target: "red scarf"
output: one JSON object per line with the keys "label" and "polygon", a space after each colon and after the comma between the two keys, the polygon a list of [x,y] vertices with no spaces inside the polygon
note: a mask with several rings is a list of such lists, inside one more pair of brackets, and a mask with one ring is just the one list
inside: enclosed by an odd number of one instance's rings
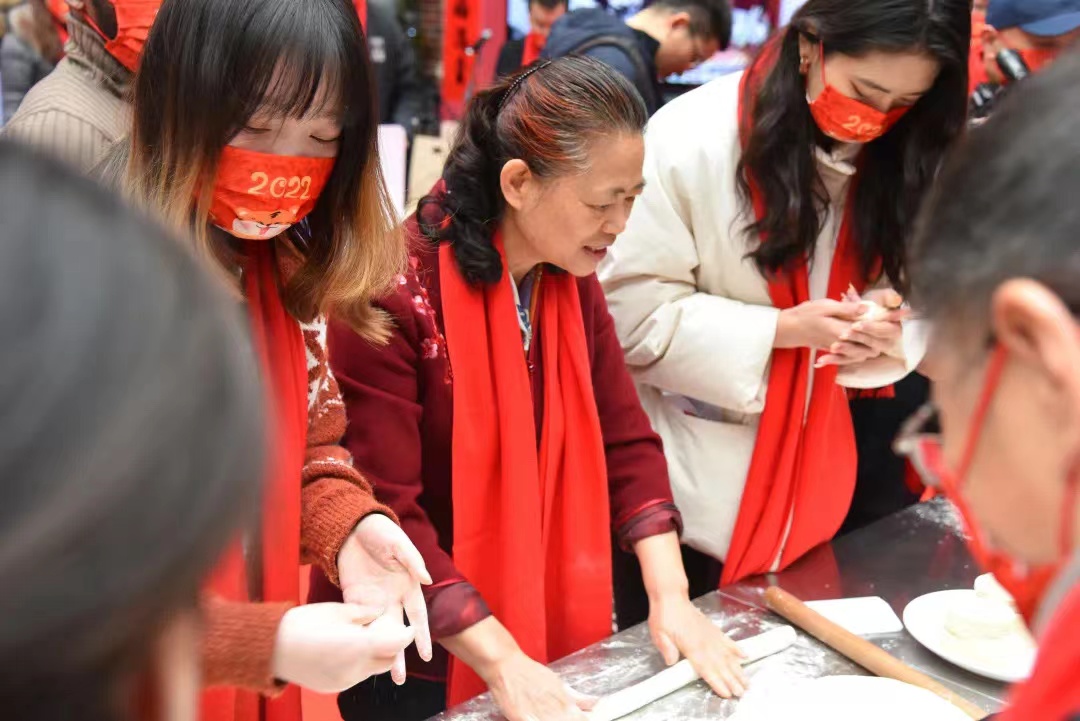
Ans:
{"label": "red scarf", "polygon": [[526,67],[538,59],[546,43],[546,37],[535,32],[531,32],[526,35],[524,40],[521,64],[522,68]]}
{"label": "red scarf", "polygon": [[[479,591],[498,620],[507,627],[524,652],[538,662],[547,663],[610,636],[612,614],[610,525],[607,468],[576,281],[568,274],[548,274],[533,292],[541,294],[534,323],[542,342],[543,420],[538,451],[530,373],[526,361],[513,291],[505,274],[497,283],[481,287],[470,285],[461,273],[449,242],[440,246],[440,279],[446,336],[454,383],[454,418],[452,444],[454,563]],[[461,662],[452,658],[447,702],[454,706],[486,690],[480,678]],[[499,234],[493,241],[506,262]]]}
{"label": "red scarf", "polygon": [[[739,511],[722,576],[722,584],[734,583],[748,576],[769,572],[779,559],[778,569],[785,568],[812,548],[831,539],[842,524],[853,495],[857,466],[856,448],[847,395],[836,383],[837,369],[834,365],[813,371],[815,353],[806,348],[773,350],[765,405]],[[828,297],[838,299],[850,284],[861,292],[864,286],[851,220],[853,180],[829,276]],[[769,280],[769,294],[775,308],[787,309],[809,300],[808,265],[803,261],[795,269],[774,274]],[[759,61],[746,72],[741,83],[739,115],[745,129],[752,116],[745,104],[747,85],[766,77],[775,48],[765,50]],[[751,177],[750,186],[755,216],[759,221],[765,214],[765,198]],[[807,401],[808,382],[812,371],[814,381]]]}
{"label": "red scarf", "polygon": [[1008,704],[1001,716],[1001,721],[1066,721],[1080,715],[1080,615],[1080,584],[1071,590],[1041,636],[1037,661],[1031,678],[1013,690]]}
{"label": "red scarf", "polygon": [[[261,563],[259,569],[245,569],[245,558],[239,543],[234,546],[216,570],[208,586],[211,592],[229,600],[249,600],[253,590],[263,601],[299,603],[300,490],[308,423],[308,389],[305,345],[299,324],[284,308],[278,288],[278,273],[273,243],[264,241],[245,241],[244,287],[251,323],[253,340],[260,356],[263,373],[274,417],[274,435],[271,440],[271,456],[256,552]],[[273,699],[264,699],[255,693],[232,688],[216,688],[203,693],[201,718],[205,721],[298,721],[301,717],[300,690],[290,685],[283,694]],[[256,581],[250,571],[262,574],[261,588],[250,589]],[[265,707],[265,714],[260,715],[260,706]]]}

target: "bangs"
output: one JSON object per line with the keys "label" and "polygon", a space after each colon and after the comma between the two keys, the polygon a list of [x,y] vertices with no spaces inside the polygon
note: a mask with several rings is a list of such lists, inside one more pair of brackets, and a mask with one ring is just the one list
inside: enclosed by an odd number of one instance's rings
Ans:
{"label": "bangs", "polygon": [[349,0],[306,0],[302,2],[281,2],[277,0],[255,0],[245,29],[243,47],[238,49],[237,62],[249,72],[235,74],[237,78],[248,78],[245,87],[236,88],[248,118],[256,113],[297,119],[330,113],[339,117],[344,126],[369,94],[366,79],[356,72],[357,62],[350,62],[350,58],[367,57],[355,8]]}

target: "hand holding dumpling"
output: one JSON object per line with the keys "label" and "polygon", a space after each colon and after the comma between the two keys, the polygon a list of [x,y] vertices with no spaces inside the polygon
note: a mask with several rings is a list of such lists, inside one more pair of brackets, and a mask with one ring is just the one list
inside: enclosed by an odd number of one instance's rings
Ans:
{"label": "hand holding dumpling", "polygon": [[850,286],[841,299],[845,302],[858,303],[864,310],[848,331],[841,334],[840,339],[829,347],[829,352],[818,359],[814,367],[821,368],[829,365],[842,366],[853,365],[883,355],[899,355],[902,347],[902,321],[910,316],[910,311],[902,307],[904,299],[893,289],[873,290],[861,296]]}

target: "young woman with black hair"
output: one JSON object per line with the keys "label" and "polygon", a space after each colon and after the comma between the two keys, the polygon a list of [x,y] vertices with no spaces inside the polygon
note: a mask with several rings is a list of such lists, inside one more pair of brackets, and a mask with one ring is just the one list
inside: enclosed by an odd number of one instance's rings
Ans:
{"label": "young woman with black hair", "polygon": [[178,241],[91,182],[10,142],[0,142],[0,329],[6,341],[0,344],[0,430],[0,669],[0,706],[7,717],[34,721],[195,721],[199,705],[200,586],[235,533],[255,520],[266,453],[263,396],[242,313]]}
{"label": "young woman with black hair", "polygon": [[427,591],[433,634],[444,649],[430,666],[416,664],[403,690],[375,678],[339,698],[346,720],[423,719],[488,688],[510,721],[583,719],[585,702],[543,665],[611,635],[612,540],[639,559],[651,602],[649,619],[653,640],[669,664],[684,654],[719,694],[740,694],[743,682],[736,653],[724,633],[691,604],[679,555],[680,514],[672,503],[663,453],[634,392],[594,271],[620,231],[642,186],[644,106],[627,80],[597,60],[570,57],[539,64],[474,96],[440,182],[406,226],[417,248],[412,265],[383,307],[396,321],[388,346],[376,346],[342,323],[330,324],[331,363],[341,381],[350,421],[345,443],[360,465],[376,475],[381,497],[396,511],[427,562],[435,582]]}
{"label": "young woman with black hair", "polygon": [[[421,556],[339,444],[345,425],[344,409],[325,351],[326,313],[373,341],[388,338],[390,326],[371,300],[388,291],[406,261],[405,244],[395,225],[379,168],[372,74],[356,9],[350,0],[188,0],[164,3],[149,34],[134,83],[131,138],[110,160],[130,198],[192,239],[196,253],[245,303],[271,401],[274,452],[258,531],[238,542],[211,580],[205,643],[206,719],[292,721],[302,715],[298,685],[324,692],[338,691],[392,667],[397,681],[404,681],[404,649],[415,635],[420,654],[431,656],[421,583],[428,579]],[[300,605],[300,562],[317,565],[344,588],[349,604]],[[404,626],[403,605],[412,623]]]}
{"label": "young woman with black hair", "polygon": [[[913,369],[921,356],[918,324],[902,324],[896,294],[883,288],[903,281],[906,244],[920,200],[933,179],[945,151],[963,129],[970,13],[968,0],[809,0],[745,73],[719,79],[676,100],[654,118],[647,134],[646,188],[622,237],[600,272],[623,347],[645,407],[665,443],[676,501],[686,517],[686,537],[696,569],[696,591],[785,567],[837,533],[851,502],[856,470],[855,444],[845,388],[873,389],[893,383]],[[857,296],[882,285],[865,298],[880,302],[872,307]]]}

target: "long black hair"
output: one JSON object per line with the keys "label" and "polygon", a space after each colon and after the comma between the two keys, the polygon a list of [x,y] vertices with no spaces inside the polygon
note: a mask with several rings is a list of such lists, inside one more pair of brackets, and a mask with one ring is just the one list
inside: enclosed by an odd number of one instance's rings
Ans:
{"label": "long black hair", "polygon": [[[756,239],[761,233],[769,239],[749,253],[763,273],[773,274],[813,254],[827,200],[818,176],[814,150],[820,136],[807,104],[805,79],[800,72],[800,35],[824,45],[826,54],[838,53],[857,57],[870,52],[924,51],[939,61],[941,70],[933,86],[889,132],[864,146],[858,161],[853,218],[863,273],[869,281],[877,267],[894,285],[901,286],[905,268],[905,248],[922,198],[932,182],[947,148],[963,131],[966,113],[967,63],[970,38],[970,0],[810,0],[797,13],[780,39],[775,62],[754,98],[744,97],[743,104],[753,108],[751,129],[737,169],[737,184],[745,207],[750,207],[749,175],[764,195],[766,214],[747,228]],[[754,84],[746,83],[748,94]]]}
{"label": "long black hair", "polygon": [[177,612],[194,612],[200,584],[238,527],[258,509],[265,436],[258,371],[238,304],[204,272],[179,240],[135,214],[89,180],[12,144],[0,142],[0,375],[0,672],[0,706],[9,717],[29,721],[122,721],[133,717],[125,702],[160,633]]}
{"label": "long black hair", "polygon": [[504,164],[513,158],[524,160],[533,174],[544,179],[585,171],[593,141],[617,133],[642,133],[648,118],[644,103],[628,80],[605,64],[587,57],[570,56],[551,61],[542,61],[473,96],[443,171],[445,193],[425,197],[419,204],[417,218],[421,231],[433,241],[450,240],[461,271],[470,283],[496,283],[502,276],[502,262],[492,243],[492,235],[506,209],[499,178]]}

